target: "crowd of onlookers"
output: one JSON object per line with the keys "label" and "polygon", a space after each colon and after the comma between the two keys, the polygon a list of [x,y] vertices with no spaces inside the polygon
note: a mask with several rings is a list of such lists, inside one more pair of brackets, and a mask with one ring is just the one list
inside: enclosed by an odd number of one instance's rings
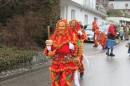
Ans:
{"label": "crowd of onlookers", "polygon": [[122,25],[118,25],[117,30],[116,28],[117,32],[116,30],[117,34],[117,37],[115,38],[122,40],[129,40],[130,38],[130,24],[127,23],[125,26],[124,22]]}
{"label": "crowd of onlookers", "polygon": [[[117,35],[116,39],[118,39],[122,41],[123,40],[129,40],[130,38],[130,24],[128,23],[124,24],[123,22],[121,25],[120,23],[116,29]],[[82,29],[86,29],[87,27],[87,25],[85,25],[83,26],[81,21],[79,21],[79,23]]]}

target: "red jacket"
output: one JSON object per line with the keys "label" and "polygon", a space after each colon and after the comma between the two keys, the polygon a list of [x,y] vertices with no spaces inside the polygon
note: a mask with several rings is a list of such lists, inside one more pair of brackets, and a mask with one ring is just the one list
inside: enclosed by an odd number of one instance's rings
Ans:
{"label": "red jacket", "polygon": [[114,30],[115,30],[114,24],[112,24],[109,26],[108,33],[109,35],[110,33],[114,36],[116,36],[116,34]]}

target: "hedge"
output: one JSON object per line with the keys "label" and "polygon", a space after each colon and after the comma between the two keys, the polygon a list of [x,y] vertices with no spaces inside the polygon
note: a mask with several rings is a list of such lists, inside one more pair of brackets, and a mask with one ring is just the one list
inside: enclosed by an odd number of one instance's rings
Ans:
{"label": "hedge", "polygon": [[28,50],[24,49],[26,50],[22,49],[18,49],[13,47],[14,48],[10,48],[3,46],[0,48],[1,53],[0,51],[0,72],[4,70],[11,69],[15,67],[16,66],[21,65],[26,63],[30,63],[32,61],[33,57],[36,53],[36,52]]}

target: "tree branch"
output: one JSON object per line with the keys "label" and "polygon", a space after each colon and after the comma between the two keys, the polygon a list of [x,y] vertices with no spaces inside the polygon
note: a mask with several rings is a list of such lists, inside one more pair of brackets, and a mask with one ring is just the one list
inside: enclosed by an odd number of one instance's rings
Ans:
{"label": "tree branch", "polygon": [[4,7],[6,5],[12,1],[10,0],[8,0],[5,4],[1,5],[0,8]]}

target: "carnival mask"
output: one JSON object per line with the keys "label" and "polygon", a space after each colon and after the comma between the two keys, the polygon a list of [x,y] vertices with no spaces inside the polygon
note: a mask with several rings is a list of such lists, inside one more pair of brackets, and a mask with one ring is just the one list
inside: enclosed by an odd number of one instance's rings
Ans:
{"label": "carnival mask", "polygon": [[73,20],[70,24],[71,29],[74,29],[75,28],[76,22],[74,21]]}
{"label": "carnival mask", "polygon": [[59,25],[58,30],[59,34],[61,34],[62,35],[65,31],[65,22],[60,22]]}

